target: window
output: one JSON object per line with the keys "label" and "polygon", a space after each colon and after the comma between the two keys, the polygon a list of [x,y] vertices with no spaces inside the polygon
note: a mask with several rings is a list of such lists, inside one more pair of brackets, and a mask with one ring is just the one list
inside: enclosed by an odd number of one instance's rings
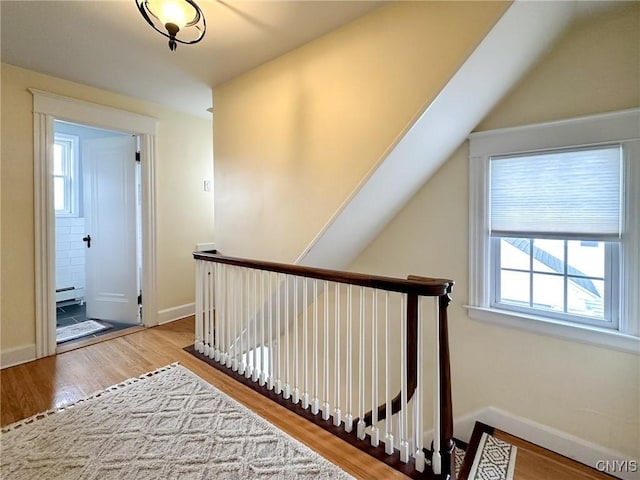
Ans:
{"label": "window", "polygon": [[639,236],[638,216],[640,173],[639,109],[617,113],[475,134],[470,137],[470,166],[471,184],[470,207],[470,298],[469,313],[472,318],[635,351],[640,348],[638,310]]}
{"label": "window", "polygon": [[54,137],[53,156],[54,196],[54,207],[56,216],[78,216],[79,195],[78,180],[78,145],[79,141],[77,136],[56,133]]}

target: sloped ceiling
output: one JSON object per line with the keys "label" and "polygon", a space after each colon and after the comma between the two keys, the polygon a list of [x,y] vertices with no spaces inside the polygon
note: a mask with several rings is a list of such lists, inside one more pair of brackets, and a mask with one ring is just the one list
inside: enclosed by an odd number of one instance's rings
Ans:
{"label": "sloped ceiling", "polygon": [[207,33],[202,42],[191,46],[179,45],[175,52],[170,52],[166,40],[151,28],[140,15],[133,0],[71,1],[48,0],[44,1],[2,0],[0,4],[1,28],[1,56],[2,62],[110,91],[166,105],[177,110],[200,116],[207,116],[206,108],[211,108],[213,87],[378,8],[384,1],[234,1],[198,0],[207,21]]}
{"label": "sloped ceiling", "polygon": [[[596,13],[607,6],[607,2],[543,2],[515,1],[434,100],[406,130],[345,202],[297,260],[298,264],[336,269],[345,269],[462,143],[477,125],[507,93],[552,46],[573,21],[580,17]],[[447,209],[447,198],[442,198],[442,208]]]}

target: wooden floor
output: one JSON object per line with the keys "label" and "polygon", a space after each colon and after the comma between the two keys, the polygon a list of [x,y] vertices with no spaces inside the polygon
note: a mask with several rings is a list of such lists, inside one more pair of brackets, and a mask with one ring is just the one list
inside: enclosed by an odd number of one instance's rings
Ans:
{"label": "wooden floor", "polygon": [[[178,362],[317,452],[355,477],[361,479],[404,479],[408,478],[284,408],[270,401],[183,351],[182,348],[193,343],[194,334],[193,317],[165,325],[144,330],[0,371],[0,422],[3,426],[44,411],[73,403],[109,386],[174,362]],[[612,478],[502,432],[496,432],[497,437],[514,444],[519,448],[516,464],[515,480],[563,480]]]}

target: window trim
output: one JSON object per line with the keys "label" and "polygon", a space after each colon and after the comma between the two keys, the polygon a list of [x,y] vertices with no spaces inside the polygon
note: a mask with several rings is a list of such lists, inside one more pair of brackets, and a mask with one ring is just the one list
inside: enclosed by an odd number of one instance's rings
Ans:
{"label": "window trim", "polygon": [[[640,282],[640,221],[633,222],[627,205],[640,205],[640,108],[538,124],[474,133],[469,136],[470,143],[469,166],[470,183],[469,198],[469,297],[468,314],[472,319],[499,325],[640,354]],[[620,276],[621,274],[619,329],[603,328],[491,307],[491,269],[489,223],[489,167],[490,157],[553,149],[596,146],[621,142],[625,158],[630,157],[635,161],[625,161],[625,184],[623,215],[625,227],[621,245]]]}
{"label": "window trim", "polygon": [[55,210],[55,217],[78,217],[80,213],[79,208],[80,203],[79,200],[80,191],[79,186],[79,137],[75,135],[55,132],[54,137],[54,144],[64,144],[70,151],[70,155],[68,173],[64,175],[53,175],[55,180],[56,176],[64,178],[65,187],[69,193],[68,202],[65,198],[65,206],[69,206],[64,210]]}

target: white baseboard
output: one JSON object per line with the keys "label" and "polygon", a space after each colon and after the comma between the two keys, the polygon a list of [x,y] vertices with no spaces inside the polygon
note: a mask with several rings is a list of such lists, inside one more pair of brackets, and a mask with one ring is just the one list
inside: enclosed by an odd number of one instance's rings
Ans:
{"label": "white baseboard", "polygon": [[[510,413],[494,407],[488,407],[465,415],[454,420],[454,436],[465,442],[469,442],[476,421],[484,423],[554,452],[567,457],[596,469],[598,462],[607,461],[628,462],[632,460],[639,461],[621,453],[548,426]],[[623,480],[636,480],[640,479],[639,472],[606,472]],[[424,445],[430,445],[433,438],[433,430],[424,433]]]}
{"label": "white baseboard", "polygon": [[13,366],[32,361],[36,359],[36,348],[35,344],[3,350],[0,353],[0,369],[8,368]]}
{"label": "white baseboard", "polygon": [[162,325],[168,323],[187,317],[191,316],[195,314],[195,303],[190,303],[158,311],[157,318],[157,325]]}

